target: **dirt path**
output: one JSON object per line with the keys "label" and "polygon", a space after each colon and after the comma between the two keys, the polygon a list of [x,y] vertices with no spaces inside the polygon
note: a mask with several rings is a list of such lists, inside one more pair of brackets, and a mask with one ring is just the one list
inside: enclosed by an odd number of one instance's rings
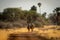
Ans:
{"label": "dirt path", "polygon": [[40,36],[33,32],[26,32],[28,33],[16,34],[11,34],[8,39],[9,40],[49,40],[44,37]]}

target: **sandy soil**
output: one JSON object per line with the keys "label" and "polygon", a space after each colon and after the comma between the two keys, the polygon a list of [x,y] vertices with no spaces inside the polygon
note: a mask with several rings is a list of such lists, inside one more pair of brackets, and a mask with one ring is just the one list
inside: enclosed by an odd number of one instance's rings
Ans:
{"label": "sandy soil", "polygon": [[[15,34],[25,33],[29,31],[25,28],[16,28],[14,29],[0,29],[0,40],[7,40],[7,39],[9,35],[14,33]],[[44,36],[48,38],[55,37],[60,37],[60,30],[56,30],[52,29],[45,30],[38,28],[34,28],[34,31],[33,32],[37,33],[39,35]]]}

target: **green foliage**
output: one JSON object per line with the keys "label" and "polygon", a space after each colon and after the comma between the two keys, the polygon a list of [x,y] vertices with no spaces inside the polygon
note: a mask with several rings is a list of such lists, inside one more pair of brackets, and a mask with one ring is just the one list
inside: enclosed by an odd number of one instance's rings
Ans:
{"label": "green foliage", "polygon": [[3,17],[3,18],[9,21],[19,20],[18,19],[20,18],[20,14],[22,14],[22,11],[18,8],[6,8],[5,10],[4,8]]}
{"label": "green foliage", "polygon": [[2,19],[2,13],[0,13],[0,22]]}
{"label": "green foliage", "polygon": [[28,21],[29,21],[33,22],[37,19],[38,15],[35,11],[29,11],[29,14],[27,15],[28,17],[27,16]]}
{"label": "green foliage", "polygon": [[41,3],[38,3],[39,8],[41,5]]}
{"label": "green foliage", "polygon": [[37,11],[37,9],[35,5],[33,5],[30,10],[35,11]]}
{"label": "green foliage", "polygon": [[53,13],[49,15],[49,19],[51,20],[53,24],[58,25],[60,25],[60,14],[59,10],[60,12],[60,7],[56,7],[58,8],[54,9]]}
{"label": "green foliage", "polygon": [[48,13],[45,12],[41,15],[46,18],[46,14]]}
{"label": "green foliage", "polygon": [[23,18],[25,18],[23,19],[27,21],[27,24],[32,23],[34,23],[37,19],[38,15],[39,16],[37,12],[36,14],[36,12],[31,10],[29,11],[24,10],[23,12],[24,14]]}
{"label": "green foliage", "polygon": [[46,24],[46,16],[45,18],[46,14],[47,13],[42,14],[42,15],[36,12],[36,10],[37,10],[35,6],[32,6],[30,10],[29,11],[25,10],[22,10],[18,8],[8,8],[4,9],[3,13],[2,14],[2,18],[3,20],[2,21],[14,22],[24,20],[23,22],[26,21],[25,25],[26,24],[27,24],[31,23],[32,25],[32,23],[36,25],[34,26],[38,26],[36,27],[41,26],[45,24]]}

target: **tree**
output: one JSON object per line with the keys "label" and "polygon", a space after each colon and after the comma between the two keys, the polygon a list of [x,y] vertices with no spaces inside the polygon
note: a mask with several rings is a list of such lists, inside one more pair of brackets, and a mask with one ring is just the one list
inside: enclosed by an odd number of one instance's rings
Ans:
{"label": "tree", "polygon": [[50,14],[49,15],[49,20],[51,20],[51,24],[52,24],[56,25],[57,21],[56,18],[56,14],[52,13]]}
{"label": "tree", "polygon": [[38,3],[39,8],[41,5],[41,3]]}
{"label": "tree", "polygon": [[33,11],[37,11],[37,9],[35,5],[33,5],[30,10]]}
{"label": "tree", "polygon": [[4,19],[2,17],[2,12],[0,12],[0,20]]}
{"label": "tree", "polygon": [[5,10],[4,8],[3,14],[3,18],[9,21],[13,21],[21,19],[20,18],[20,14],[22,14],[22,13],[21,9],[17,8],[6,8]]}
{"label": "tree", "polygon": [[54,9],[54,11],[59,12],[60,11],[60,7],[56,7],[58,8]]}
{"label": "tree", "polygon": [[42,15],[44,17],[46,17],[46,13],[47,14],[45,11]]}
{"label": "tree", "polygon": [[56,15],[57,25],[60,25],[60,7],[58,7],[54,10],[56,11]]}
{"label": "tree", "polygon": [[28,21],[26,22],[31,23],[35,22],[36,18],[37,19],[38,14],[36,13],[37,9],[35,5],[33,5],[30,10],[28,16],[27,14],[27,19]]}
{"label": "tree", "polygon": [[40,14],[41,12],[41,8],[40,10],[41,4],[42,3],[38,3]]}
{"label": "tree", "polygon": [[50,18],[50,20],[54,23],[52,24],[59,25],[60,25],[60,7],[58,7],[53,10],[53,14],[51,14],[49,18]]}

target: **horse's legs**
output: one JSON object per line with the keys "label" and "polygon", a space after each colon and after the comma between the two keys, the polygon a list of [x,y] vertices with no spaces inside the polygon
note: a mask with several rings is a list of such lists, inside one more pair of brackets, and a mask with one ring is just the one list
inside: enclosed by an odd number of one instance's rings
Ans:
{"label": "horse's legs", "polygon": [[27,30],[28,28],[28,33],[30,31],[30,27],[28,25]]}
{"label": "horse's legs", "polygon": [[28,30],[29,33],[30,29],[30,27]]}

